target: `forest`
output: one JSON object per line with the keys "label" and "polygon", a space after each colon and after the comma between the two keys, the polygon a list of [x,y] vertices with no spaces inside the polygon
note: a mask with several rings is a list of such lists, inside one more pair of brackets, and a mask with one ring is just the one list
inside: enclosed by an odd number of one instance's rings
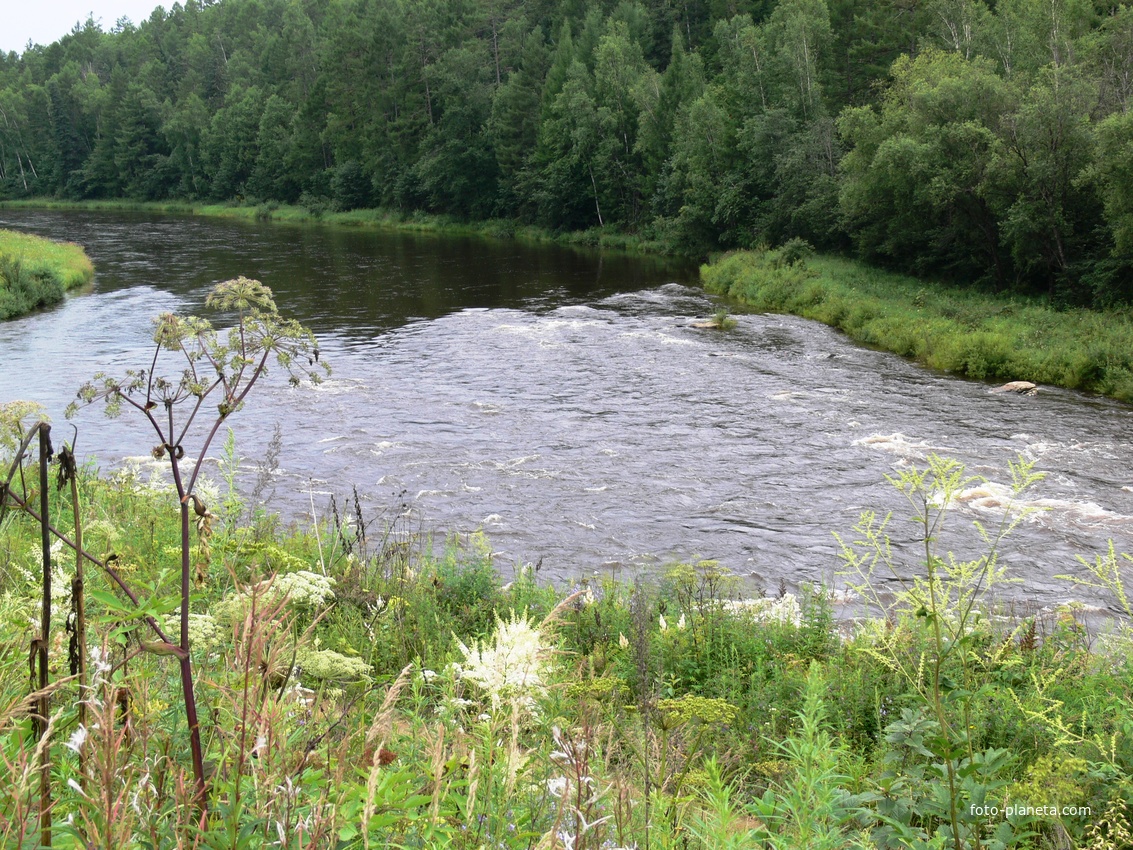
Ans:
{"label": "forest", "polygon": [[620,0],[188,0],[135,25],[124,18],[106,33],[91,19],[56,43],[0,56],[0,198],[174,200],[301,205],[312,211],[370,208],[438,213],[466,220],[504,219],[561,231],[591,230],[639,234],[689,256],[799,240],[900,271],[997,292],[1041,295],[1056,305],[1109,307],[1133,300],[1133,8],[1088,0]]}

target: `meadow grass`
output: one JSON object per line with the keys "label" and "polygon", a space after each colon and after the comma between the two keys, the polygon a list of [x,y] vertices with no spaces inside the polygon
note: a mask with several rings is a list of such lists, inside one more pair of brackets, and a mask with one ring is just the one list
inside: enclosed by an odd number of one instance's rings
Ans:
{"label": "meadow grass", "polygon": [[[486,538],[476,533],[435,549],[403,512],[374,514],[366,503],[331,504],[315,526],[286,525],[208,482],[199,491],[213,512],[208,545],[194,544],[193,644],[211,790],[204,820],[194,805],[176,662],[145,649],[136,611],[88,566],[87,587],[92,678],[85,731],[80,731],[65,628],[71,601],[73,556],[60,547],[53,560],[52,715],[46,745],[37,748],[27,707],[27,655],[38,588],[39,527],[11,510],[0,521],[0,753],[10,781],[0,800],[0,845],[36,847],[40,765],[50,756],[56,847],[117,846],[379,847],[532,848],[908,847],[950,830],[941,802],[941,762],[952,759],[963,776],[962,846],[1042,847],[1082,839],[1104,811],[1118,819],[1133,784],[1133,746],[1127,723],[1133,700],[1133,667],[1125,653],[1091,653],[1090,638],[1069,612],[994,627],[986,618],[963,628],[963,654],[937,655],[941,676],[951,683],[943,714],[928,712],[920,671],[933,651],[932,622],[912,607],[893,607],[888,620],[864,622],[845,640],[820,587],[762,600],[741,600],[736,580],[713,561],[670,565],[658,579],[627,584],[595,579],[560,589],[536,582],[531,567],[504,584]],[[87,467],[79,481],[86,548],[116,554],[115,566],[144,596],[140,608],[175,619],[178,520],[167,485],[145,465],[106,479]],[[965,815],[968,806],[1055,803],[1084,809],[1049,819]],[[69,516],[69,492],[51,490],[53,516]],[[956,721],[961,707],[964,732],[940,729],[937,717]]]}
{"label": "meadow grass", "polygon": [[93,265],[81,247],[72,243],[60,243],[32,235],[0,230],[0,319],[11,318],[60,301],[67,290],[89,283],[94,275]]}
{"label": "meadow grass", "polygon": [[1043,300],[948,287],[871,267],[852,260],[829,256],[786,258],[778,251],[736,252],[701,267],[704,287],[758,311],[791,313],[836,327],[858,342],[902,355],[926,366],[974,379],[995,382],[1023,380],[1075,389],[1133,402],[1133,316],[1127,308],[1101,312],[1083,309],[1056,309]]}

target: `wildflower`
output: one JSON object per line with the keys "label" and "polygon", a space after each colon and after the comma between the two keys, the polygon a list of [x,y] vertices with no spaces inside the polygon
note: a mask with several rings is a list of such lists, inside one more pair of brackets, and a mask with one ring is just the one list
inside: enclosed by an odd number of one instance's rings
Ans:
{"label": "wildflower", "polygon": [[[195,649],[209,650],[220,646],[223,642],[222,630],[213,616],[207,614],[191,613],[189,615],[189,633],[190,645]],[[164,624],[174,632],[179,629],[180,616],[179,609],[164,618]]]}
{"label": "wildflower", "polygon": [[623,649],[628,648],[629,644],[628,640],[623,633],[619,633],[619,646]]}
{"label": "wildflower", "polygon": [[458,646],[464,656],[465,664],[458,674],[460,678],[472,681],[488,694],[494,711],[503,702],[533,708],[532,694],[543,692],[543,661],[547,651],[543,645],[540,632],[524,617],[514,616],[510,621],[497,620],[497,628],[490,645],[473,643],[471,648],[457,639]]}
{"label": "wildflower", "polygon": [[83,746],[88,736],[88,731],[85,726],[79,725],[65,745],[75,753],[80,753]]}
{"label": "wildflower", "polygon": [[798,626],[801,622],[801,608],[797,598],[794,594],[788,593],[777,599],[766,598],[750,599],[725,603],[725,609],[737,613],[745,613],[757,622],[774,623]]}
{"label": "wildflower", "polygon": [[686,626],[686,618],[684,613],[682,612],[676,626],[677,630],[683,630]]}
{"label": "wildflower", "polygon": [[433,680],[438,674],[434,671],[427,669],[423,669],[421,672],[421,676],[424,681],[428,682]]}
{"label": "wildflower", "polygon": [[300,648],[296,651],[296,661],[306,677],[320,681],[367,680],[371,671],[370,665],[362,658],[347,656],[333,650]]}
{"label": "wildflower", "polygon": [[95,646],[90,649],[90,659],[92,671],[94,673],[96,681],[103,674],[108,673],[113,669],[108,657],[104,659],[101,647]]}
{"label": "wildflower", "polygon": [[667,631],[668,626],[665,618],[663,614],[661,614],[659,620],[659,627],[661,632]]}

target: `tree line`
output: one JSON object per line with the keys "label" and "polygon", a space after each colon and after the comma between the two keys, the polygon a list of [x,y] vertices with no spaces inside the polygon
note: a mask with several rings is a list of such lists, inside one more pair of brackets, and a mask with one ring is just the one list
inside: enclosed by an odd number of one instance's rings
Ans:
{"label": "tree line", "polygon": [[90,19],[54,44],[0,56],[0,198],[195,200],[301,204],[317,210],[374,207],[442,213],[468,219],[507,218],[564,231],[599,227],[641,234],[688,254],[798,240],[922,275],[1052,296],[1058,303],[1104,305],[1133,300],[1133,9],[1097,0],[456,0],[185,0],[135,26],[124,19],[106,33]]}

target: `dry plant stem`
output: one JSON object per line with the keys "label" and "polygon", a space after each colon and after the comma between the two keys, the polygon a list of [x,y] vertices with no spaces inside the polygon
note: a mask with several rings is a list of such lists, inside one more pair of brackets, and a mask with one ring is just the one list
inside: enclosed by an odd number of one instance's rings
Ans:
{"label": "dry plant stem", "polygon": [[[75,642],[78,649],[78,668],[77,672],[81,699],[78,708],[78,724],[85,728],[87,724],[87,686],[85,597],[83,567],[84,563],[82,543],[82,524],[77,479],[77,474],[71,473],[70,482],[75,531],[76,576],[72,583],[72,594],[75,604]],[[86,785],[85,754],[80,747],[79,758],[80,783]]]}
{"label": "dry plant stem", "polygon": [[[51,535],[48,527],[49,513],[48,465],[51,453],[50,440],[50,425],[42,421],[37,427],[40,449],[39,454],[40,468],[41,534],[43,565],[43,590],[41,630],[38,652],[39,678],[38,686],[43,695],[39,698],[35,726],[40,744],[46,744],[47,725],[50,714],[50,694],[46,690],[48,686],[48,651],[50,639],[51,597]],[[51,828],[51,765],[49,745],[44,748],[40,776],[40,818],[41,842],[43,846],[50,847],[52,843]]]}

